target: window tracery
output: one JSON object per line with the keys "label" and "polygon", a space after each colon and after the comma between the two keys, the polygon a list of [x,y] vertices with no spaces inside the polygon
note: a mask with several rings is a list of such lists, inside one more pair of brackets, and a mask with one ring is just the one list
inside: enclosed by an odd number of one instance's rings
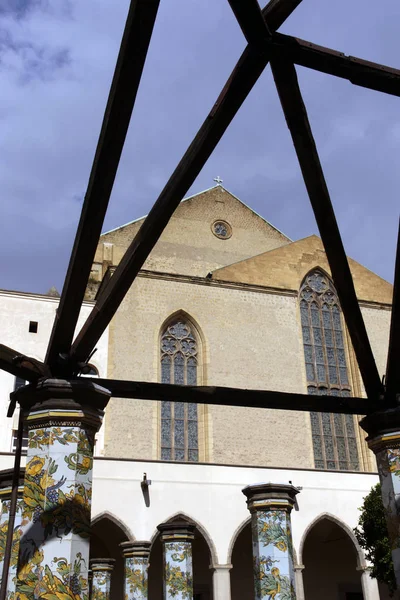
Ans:
{"label": "window tracery", "polygon": [[[306,278],[300,291],[300,308],[308,393],[314,395],[351,396],[346,359],[340,305],[333,285],[325,274],[318,269],[311,272]],[[311,412],[311,422],[315,467],[323,469],[359,470],[359,462],[354,419],[352,415],[320,413]]]}
{"label": "window tracery", "polygon": [[[161,460],[170,460],[196,462],[199,460],[198,451],[198,411],[197,404],[191,403],[174,402],[169,400],[161,402]],[[191,325],[186,321],[180,318],[167,326],[161,335],[161,383],[173,383],[179,385],[197,385],[198,353],[198,344]]]}

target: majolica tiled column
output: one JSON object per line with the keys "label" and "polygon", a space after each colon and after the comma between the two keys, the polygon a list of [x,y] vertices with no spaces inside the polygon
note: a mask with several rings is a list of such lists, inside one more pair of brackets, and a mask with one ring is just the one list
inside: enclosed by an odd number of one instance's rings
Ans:
{"label": "majolica tiled column", "polygon": [[107,559],[98,558],[90,559],[90,572],[91,586],[90,600],[110,600],[111,580],[112,573],[116,559],[105,558]]}
{"label": "majolica tiled column", "polygon": [[88,600],[89,543],[94,437],[102,422],[103,411],[109,399],[109,391],[83,379],[70,382],[62,380],[48,379],[18,390],[18,400],[24,410],[25,425],[28,430],[28,447],[23,496],[23,520],[16,590],[17,596],[26,600],[55,597]]}
{"label": "majolica tiled column", "polygon": [[269,483],[245,487],[242,491],[247,498],[247,504],[252,516],[252,534],[255,588],[255,600],[269,600],[276,597],[276,600],[282,596],[292,600],[296,600],[295,585],[295,579],[290,514],[295,502],[295,497],[299,490],[291,485]]}
{"label": "majolica tiled column", "polygon": [[400,591],[400,409],[395,408],[372,414],[364,418],[360,424],[368,434],[367,441],[370,448],[376,455],[378,470],[382,491],[382,499],[385,512],[389,538],[392,550],[392,556],[397,585]]}
{"label": "majolica tiled column", "polygon": [[169,524],[163,524],[158,526],[161,536],[161,540],[163,545],[164,565],[164,600],[193,600],[193,576],[192,553],[192,543],[194,539],[195,526],[190,525],[185,522],[176,522]]}
{"label": "majolica tiled column", "polygon": [[[3,575],[3,566],[5,546],[9,519],[12,488],[13,469],[8,469],[0,472],[0,499],[2,503],[0,519],[0,583]],[[15,515],[10,566],[7,585],[7,597],[11,597],[15,591],[16,576],[21,533],[23,484],[25,469],[21,469],[18,491],[18,497]]]}
{"label": "majolica tiled column", "polygon": [[124,582],[125,600],[148,600],[148,575],[149,561],[151,542],[145,541],[137,541],[131,542],[127,541],[120,544],[125,564],[125,578]]}

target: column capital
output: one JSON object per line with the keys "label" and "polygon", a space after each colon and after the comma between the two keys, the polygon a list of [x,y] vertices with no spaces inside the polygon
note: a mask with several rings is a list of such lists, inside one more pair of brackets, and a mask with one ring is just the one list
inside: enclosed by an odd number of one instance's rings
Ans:
{"label": "column capital", "polygon": [[300,492],[297,488],[290,484],[261,483],[247,486],[241,491],[247,498],[247,505],[250,513],[263,510],[285,510],[290,513],[296,502],[295,496]]}
{"label": "column capital", "polygon": [[164,542],[183,542],[187,541],[189,542],[193,541],[196,528],[195,525],[190,524],[185,521],[174,521],[176,522],[162,524],[157,527],[161,535],[161,540]]}
{"label": "column capital", "polygon": [[151,542],[138,540],[139,541],[128,541],[120,543],[119,546],[124,557],[125,558],[135,557],[148,558],[150,554],[151,546]]}
{"label": "column capital", "polygon": [[89,564],[90,570],[93,577],[93,573],[101,571],[102,572],[110,572],[113,570],[115,563],[115,559],[109,558],[93,558],[89,560]]}
{"label": "column capital", "polygon": [[100,428],[104,410],[110,398],[110,392],[95,383],[82,378],[70,381],[59,379],[41,379],[36,383],[21,388],[11,395],[17,400],[26,414],[26,422],[29,428],[69,425],[74,426],[85,426],[96,430]]}
{"label": "column capital", "polygon": [[390,408],[370,414],[363,418],[360,422],[361,427],[368,433],[367,441],[369,446],[375,453],[387,448],[400,448],[400,407]]}
{"label": "column capital", "polygon": [[[12,487],[12,481],[13,477],[14,469],[7,469],[0,471],[0,501],[7,501],[11,499]],[[25,471],[25,467],[20,469],[18,488],[18,497],[22,497],[24,484]]]}
{"label": "column capital", "polygon": [[305,569],[305,565],[294,565],[294,570],[297,571],[301,572]]}
{"label": "column capital", "polygon": [[230,571],[233,567],[233,565],[231,564],[211,564],[210,566],[209,564],[209,569],[212,570]]}

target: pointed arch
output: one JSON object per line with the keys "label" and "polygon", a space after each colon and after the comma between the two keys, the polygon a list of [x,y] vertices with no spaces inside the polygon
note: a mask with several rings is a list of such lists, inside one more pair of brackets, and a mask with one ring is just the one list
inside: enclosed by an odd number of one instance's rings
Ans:
{"label": "pointed arch", "polygon": [[357,561],[357,569],[364,570],[366,567],[366,562],[364,554],[357,540],[353,531],[344,521],[332,514],[327,512],[324,512],[317,516],[306,528],[302,536],[299,548],[299,555],[298,553],[299,564],[302,565],[303,561],[304,546],[308,535],[315,526],[322,521],[325,520],[331,521],[341,528],[348,536],[353,544],[356,551]]}
{"label": "pointed arch", "polygon": [[229,544],[226,563],[231,565],[233,550],[237,539],[242,532],[245,528],[246,527],[251,524],[251,516],[249,515],[245,520],[241,522],[239,526],[237,527],[232,536]]}
{"label": "pointed arch", "polygon": [[[194,386],[204,383],[204,359],[203,355],[204,337],[198,324],[192,316],[181,308],[167,317],[162,324],[159,333],[159,380],[163,383],[171,383]],[[206,458],[205,425],[206,408],[190,403],[175,402],[171,399],[164,400],[160,403],[159,422],[159,458],[166,460],[189,462],[197,462]]]}
{"label": "pointed arch", "polygon": [[127,525],[126,525],[117,517],[109,511],[103,511],[94,517],[91,521],[91,526],[92,528],[97,525],[101,521],[105,519],[109,521],[119,529],[126,538],[126,541],[133,541],[136,539],[135,537]]}
{"label": "pointed arch", "polygon": [[115,560],[114,564],[113,575],[111,581],[111,589],[110,594],[111,598],[124,598],[124,559],[121,552],[120,543],[128,541],[133,541],[135,538],[127,525],[114,514],[108,511],[103,511],[95,516],[91,522],[90,551],[90,558],[110,558]]}
{"label": "pointed arch", "polygon": [[[232,564],[232,557],[235,544],[239,536],[246,527],[250,525],[251,527],[251,516],[248,516],[236,529],[233,534],[230,541],[228,549],[227,558],[227,564]],[[297,558],[297,553],[295,548],[293,546],[293,551],[294,565],[296,566],[298,565]]]}
{"label": "pointed arch", "polygon": [[[337,293],[330,277],[322,268],[316,267],[309,271],[304,278],[299,293],[299,302],[307,385],[308,394],[348,397],[352,394],[350,382],[344,323]],[[310,412],[315,468],[338,470],[359,470],[360,466],[355,423],[353,415],[345,415]]]}
{"label": "pointed arch", "polygon": [[317,265],[308,270],[303,277],[301,281],[300,290],[304,285],[309,275],[315,272],[318,272],[324,276],[330,283],[335,290],[335,288],[334,283],[331,275],[325,269],[318,265]]}
{"label": "pointed arch", "polygon": [[160,341],[162,333],[171,323],[179,319],[186,321],[191,325],[195,332],[198,340],[202,347],[203,352],[205,347],[206,341],[203,332],[198,320],[190,313],[183,308],[179,308],[167,316],[162,323],[159,330],[159,341]]}
{"label": "pointed arch", "polygon": [[[198,531],[204,539],[208,547],[210,553],[211,561],[211,566],[219,564],[218,557],[215,545],[207,529],[198,521],[186,513],[181,511],[176,513],[164,520],[161,524],[167,523],[171,523],[178,520],[184,520],[190,524],[195,526]],[[159,531],[156,529],[151,537],[152,545],[159,536]]]}

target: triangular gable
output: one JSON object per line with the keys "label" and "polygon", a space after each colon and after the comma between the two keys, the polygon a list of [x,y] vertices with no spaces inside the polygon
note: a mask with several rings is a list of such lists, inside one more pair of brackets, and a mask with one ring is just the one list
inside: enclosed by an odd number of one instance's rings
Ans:
{"label": "triangular gable", "polygon": [[[206,276],[210,271],[242,260],[291,242],[291,240],[222,186],[218,185],[210,189],[185,199],[181,202],[145,264],[144,269],[199,276]],[[94,263],[101,264],[117,265],[121,259],[123,254],[137,233],[144,219],[144,217],[102,234]],[[228,223],[231,231],[230,239],[220,239],[213,234],[213,225],[218,219]]]}
{"label": "triangular gable", "polygon": [[[303,239],[214,271],[212,279],[243,283],[290,290],[299,290],[303,280],[307,273],[312,269],[319,266],[331,275],[329,266],[321,239],[316,234]],[[349,264],[353,277],[356,293],[359,300],[388,304],[392,303],[392,285],[353,259],[349,258]]]}

